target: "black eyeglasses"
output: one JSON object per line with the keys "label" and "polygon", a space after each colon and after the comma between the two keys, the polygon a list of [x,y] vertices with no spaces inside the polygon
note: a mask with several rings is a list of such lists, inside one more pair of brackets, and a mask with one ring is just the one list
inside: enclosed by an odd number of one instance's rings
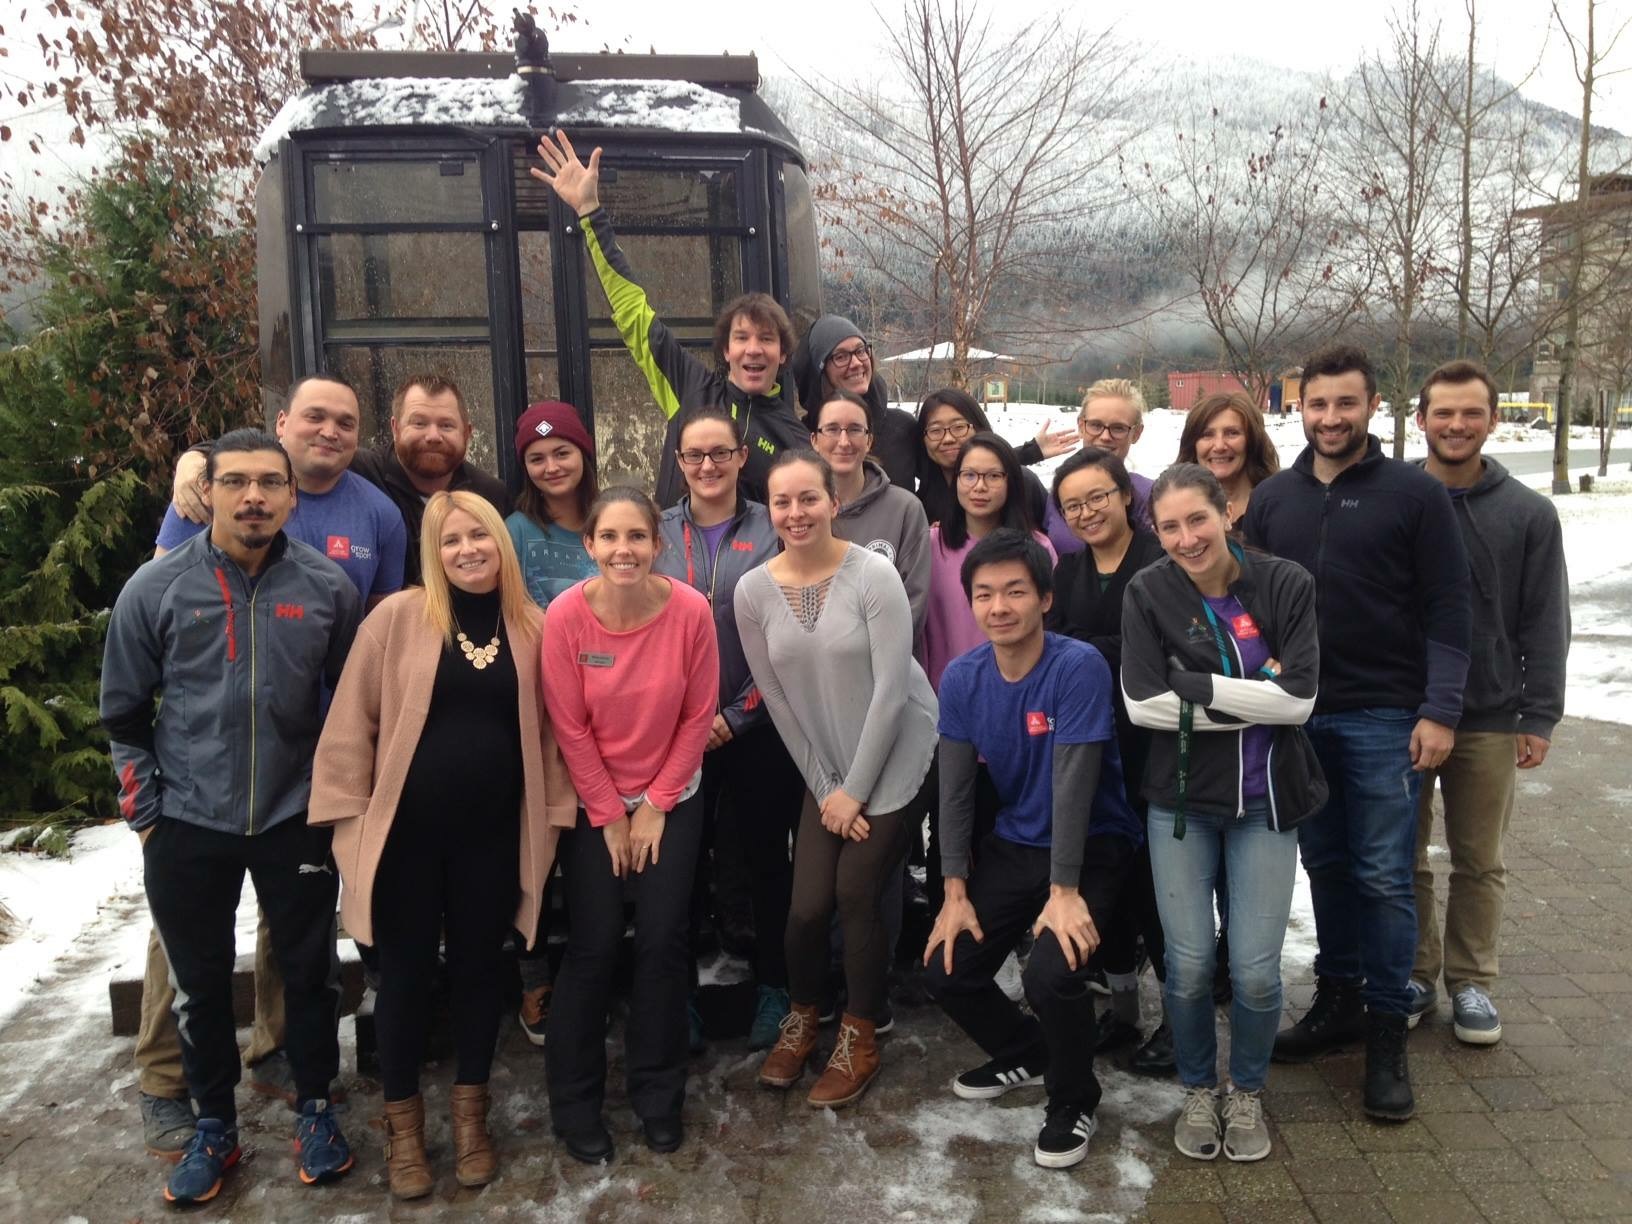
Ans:
{"label": "black eyeglasses", "polygon": [[1085,419],[1080,422],[1081,429],[1086,436],[1094,436],[1107,435],[1119,440],[1127,437],[1132,433],[1134,426],[1125,423],[1115,422],[1106,422],[1095,419]]}
{"label": "black eyeglasses", "polygon": [[870,356],[871,348],[866,342],[862,342],[857,348],[833,351],[827,359],[828,363],[837,369],[842,370],[847,369],[853,364]]}
{"label": "black eyeglasses", "polygon": [[1067,518],[1075,518],[1086,510],[1102,510],[1116,491],[1117,490],[1097,490],[1080,499],[1063,502],[1060,507],[1062,515]]}
{"label": "black eyeglasses", "polygon": [[716,447],[708,450],[692,449],[678,451],[678,459],[684,465],[690,467],[699,467],[706,459],[711,461],[717,466],[724,466],[741,448]]}
{"label": "black eyeglasses", "polygon": [[841,437],[847,438],[853,441],[858,441],[870,435],[871,431],[866,425],[859,424],[841,425],[834,423],[830,423],[819,428],[815,431],[830,440],[836,441]]}
{"label": "black eyeglasses", "polygon": [[930,426],[925,429],[924,435],[927,440],[933,443],[937,443],[947,438],[954,440],[960,440],[973,432],[974,425],[967,421],[960,421],[948,424]]}

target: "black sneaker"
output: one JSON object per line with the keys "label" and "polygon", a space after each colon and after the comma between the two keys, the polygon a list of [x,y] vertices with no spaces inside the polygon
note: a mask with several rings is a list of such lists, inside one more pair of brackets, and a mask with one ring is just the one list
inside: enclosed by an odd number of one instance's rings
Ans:
{"label": "black sneaker", "polygon": [[980,1100],[997,1098],[1014,1089],[1043,1084],[1045,1068],[993,1060],[955,1076],[952,1087],[956,1096],[967,1100]]}
{"label": "black sneaker", "polygon": [[1138,1045],[1142,1039],[1142,1034],[1136,1025],[1131,1024],[1113,1013],[1107,1012],[1099,1021],[1095,1053],[1101,1056],[1125,1047]]}
{"label": "black sneaker", "polygon": [[1302,1019],[1292,1026],[1279,1032],[1274,1041],[1272,1056],[1278,1062],[1304,1062],[1332,1050],[1362,1041],[1366,1034],[1366,1013],[1360,983],[1320,977],[1312,1006]]}
{"label": "black sneaker", "polygon": [[1090,1140],[1097,1127],[1095,1116],[1074,1105],[1050,1105],[1047,1109],[1045,1123],[1038,1137],[1034,1150],[1035,1161],[1040,1167],[1061,1169],[1071,1167],[1085,1160]]}
{"label": "black sneaker", "polygon": [[1134,1055],[1130,1063],[1130,1069],[1137,1074],[1162,1077],[1169,1077],[1176,1074],[1176,1059],[1172,1031],[1165,1020],[1140,1047]]}

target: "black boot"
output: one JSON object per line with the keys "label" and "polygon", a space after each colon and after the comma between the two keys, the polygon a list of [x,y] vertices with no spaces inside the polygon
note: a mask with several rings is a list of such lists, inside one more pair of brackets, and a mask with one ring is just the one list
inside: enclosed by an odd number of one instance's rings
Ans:
{"label": "black boot", "polygon": [[1153,1076],[1169,1077],[1176,1074],[1176,1062],[1172,1032],[1165,1019],[1161,1024],[1136,1052],[1130,1063],[1130,1069],[1137,1074]]}
{"label": "black boot", "polygon": [[1410,1083],[1407,1053],[1407,1016],[1368,1012],[1366,1030],[1366,1069],[1363,1104],[1366,1114],[1376,1118],[1397,1121],[1409,1119],[1414,1114],[1414,1100]]}
{"label": "black boot", "polygon": [[1324,1053],[1362,1040],[1366,1033],[1366,1015],[1359,982],[1320,977],[1317,981],[1315,998],[1310,1009],[1300,1021],[1276,1035],[1272,1057],[1276,1062],[1304,1062]]}

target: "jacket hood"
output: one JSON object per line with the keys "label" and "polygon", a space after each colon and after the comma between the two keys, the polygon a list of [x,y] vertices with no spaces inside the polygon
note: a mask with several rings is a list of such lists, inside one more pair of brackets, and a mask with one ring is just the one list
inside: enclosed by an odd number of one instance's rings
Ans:
{"label": "jacket hood", "polygon": [[863,460],[864,482],[862,493],[856,499],[840,507],[839,517],[850,517],[862,514],[892,483],[882,466],[870,456]]}

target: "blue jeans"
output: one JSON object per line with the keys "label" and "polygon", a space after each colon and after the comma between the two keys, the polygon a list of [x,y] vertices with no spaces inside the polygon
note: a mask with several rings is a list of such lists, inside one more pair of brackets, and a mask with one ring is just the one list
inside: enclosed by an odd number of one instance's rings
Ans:
{"label": "blue jeans", "polygon": [[1213,888],[1222,865],[1229,876],[1229,956],[1232,981],[1230,1079],[1236,1088],[1253,1092],[1263,1087],[1282,1010],[1281,954],[1294,887],[1297,847],[1296,833],[1270,830],[1264,800],[1248,800],[1245,815],[1237,820],[1188,812],[1184,839],[1173,837],[1174,812],[1152,805],[1149,810],[1148,836],[1157,903],[1166,938],[1167,972],[1164,994],[1180,1077],[1186,1087],[1217,1084],[1217,1048],[1212,987],[1215,963]]}
{"label": "blue jeans", "polygon": [[1310,882],[1319,945],[1314,969],[1319,977],[1364,982],[1363,996],[1368,1012],[1402,1015],[1409,1013],[1408,985],[1417,934],[1413,873],[1420,774],[1411,768],[1409,743],[1418,716],[1411,709],[1367,708],[1313,716],[1306,727],[1328,782],[1330,796],[1324,809],[1299,826],[1300,851]]}

